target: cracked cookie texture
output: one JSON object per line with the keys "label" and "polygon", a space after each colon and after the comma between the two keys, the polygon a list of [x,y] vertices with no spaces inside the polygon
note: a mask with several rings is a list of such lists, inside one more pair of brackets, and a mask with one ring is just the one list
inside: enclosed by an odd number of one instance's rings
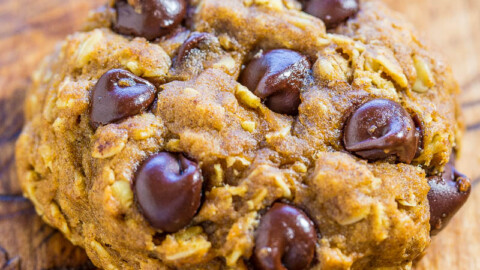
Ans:
{"label": "cracked cookie texture", "polygon": [[[18,174],[24,193],[34,204],[37,212],[46,222],[60,230],[71,242],[84,248],[94,264],[105,269],[273,269],[258,263],[264,256],[256,250],[257,230],[273,204],[293,206],[313,223],[316,237],[310,237],[313,255],[307,269],[410,269],[413,261],[422,255],[430,242],[430,214],[428,177],[442,172],[460,143],[463,124],[457,101],[459,90],[448,66],[429,51],[407,22],[375,0],[359,1],[358,13],[328,30],[321,19],[304,11],[305,0],[190,0],[187,4],[183,21],[156,39],[122,33],[114,25],[119,18],[117,0],[91,13],[83,30],[69,36],[42,63],[33,77],[25,108],[26,124],[16,146]],[[135,184],[141,165],[150,157],[160,152],[179,153],[197,164],[203,180],[200,206],[186,226],[171,232],[152,225]],[[345,147],[344,130],[347,121],[361,105],[376,99],[392,101],[400,105],[415,123],[418,149],[407,163],[391,157],[371,159]],[[276,113],[265,100],[238,80],[251,61],[277,48],[300,53],[308,63],[299,91],[299,104],[292,114]],[[95,89],[101,76],[113,69],[125,70],[155,86],[156,92],[152,104],[136,113],[106,124],[91,126],[91,110]],[[142,1],[123,1],[132,5]],[[285,265],[285,255],[278,255]],[[287,247],[283,253],[295,252]]]}

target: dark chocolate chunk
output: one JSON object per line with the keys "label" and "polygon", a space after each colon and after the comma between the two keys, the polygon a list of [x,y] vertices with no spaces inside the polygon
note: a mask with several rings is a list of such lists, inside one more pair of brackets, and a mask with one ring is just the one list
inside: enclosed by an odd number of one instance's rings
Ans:
{"label": "dark chocolate chunk", "polygon": [[113,29],[120,34],[144,37],[149,40],[152,40],[161,37],[170,33],[175,27],[181,23],[185,16],[187,7],[185,0],[133,0],[129,1],[125,0],[116,0],[114,7],[116,11],[117,17],[113,25]]}
{"label": "dark chocolate chunk", "polygon": [[304,0],[304,11],[312,15],[321,19],[325,24],[327,28],[333,28],[347,20],[348,18],[353,16],[357,13],[359,9],[359,5],[358,0]]}
{"label": "dark chocolate chunk", "polygon": [[378,160],[393,157],[400,162],[411,163],[414,158],[418,148],[420,133],[408,112],[399,104],[393,101],[384,99],[375,99],[364,104],[356,110],[347,122],[344,129],[344,143],[347,150],[363,158],[370,160]]}
{"label": "dark chocolate chunk", "polygon": [[181,61],[188,56],[193,49],[198,48],[202,43],[206,43],[207,41],[215,38],[212,34],[208,33],[193,32],[189,37],[188,37],[179,49],[177,56],[176,61]]}
{"label": "dark chocolate chunk", "polygon": [[311,68],[311,64],[305,56],[297,52],[285,49],[274,49],[263,54],[258,58],[253,59],[245,68],[242,73],[239,81],[264,101],[266,106],[275,112],[284,114],[293,115],[298,114],[298,109],[300,102],[300,91]]}
{"label": "dark chocolate chunk", "polygon": [[262,217],[260,224],[256,232],[253,260],[256,269],[265,270],[300,270],[307,269],[313,260],[317,236],[314,224],[306,215],[304,212],[292,206],[282,203],[275,203],[271,209]]}
{"label": "dark chocolate chunk", "polygon": [[435,176],[429,177],[429,184],[431,188],[428,194],[428,198],[430,206],[430,215],[431,235],[436,235],[444,228],[455,214],[463,205],[467,200],[470,194],[471,186],[469,179],[464,175],[458,172],[454,167],[453,160],[453,156],[451,162],[446,165],[443,173],[439,176]]}
{"label": "dark chocolate chunk", "polygon": [[188,159],[182,154],[175,153],[161,152],[147,159],[138,170],[134,184],[134,188],[136,199],[144,215],[154,227],[166,232],[175,232],[183,228],[189,224],[197,212],[201,203],[203,179],[200,169],[196,163]]}
{"label": "dark chocolate chunk", "polygon": [[150,106],[154,99],[157,91],[154,85],[147,81],[135,75],[128,71],[120,69],[113,69],[103,74],[96,84],[93,91],[92,96],[90,115],[90,124],[94,129],[101,125],[105,125],[137,114],[146,109]]}

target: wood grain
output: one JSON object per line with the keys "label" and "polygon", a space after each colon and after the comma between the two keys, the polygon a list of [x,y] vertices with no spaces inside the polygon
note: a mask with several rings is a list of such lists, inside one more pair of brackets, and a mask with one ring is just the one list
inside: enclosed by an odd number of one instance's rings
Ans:
{"label": "wood grain", "polygon": [[[37,66],[42,57],[52,50],[56,42],[78,29],[89,10],[106,2],[106,0],[46,0],[42,1],[22,0],[0,0],[0,211],[0,269],[93,269],[83,250],[72,245],[59,233],[45,224],[36,216],[32,204],[21,196],[21,191],[16,179],[14,167],[14,142],[19,134],[23,123],[22,104],[29,81],[29,76]],[[401,12],[419,29],[434,48],[442,54],[450,64],[464,91],[462,101],[468,128],[464,141],[463,154],[459,163],[459,169],[477,181],[471,197],[467,204],[452,221],[447,229],[434,239],[428,253],[415,268],[420,269],[480,269],[480,222],[480,195],[480,137],[480,0],[383,0],[393,8]]]}
{"label": "wood grain", "polygon": [[0,0],[0,158],[0,269],[94,269],[83,250],[74,246],[57,231],[48,226],[36,215],[32,204],[21,196],[21,191],[16,178],[14,166],[14,143],[21,130],[23,123],[23,115],[22,108],[25,91],[29,83],[29,76],[44,56],[52,50],[58,41],[77,29],[84,19],[89,10],[100,3],[100,1],[85,0],[79,1],[50,0],[46,1],[16,0]]}

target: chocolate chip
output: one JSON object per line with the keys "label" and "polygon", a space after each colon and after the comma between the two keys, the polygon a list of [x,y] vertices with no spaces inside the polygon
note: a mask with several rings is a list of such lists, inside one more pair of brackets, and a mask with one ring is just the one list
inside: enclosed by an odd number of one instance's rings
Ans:
{"label": "chocolate chip", "polygon": [[412,120],[413,120],[416,127],[416,132],[419,139],[416,153],[414,158],[416,158],[420,156],[422,154],[423,150],[423,143],[424,127],[423,123],[420,118],[417,114],[413,114],[412,116]]}
{"label": "chocolate chip", "polygon": [[325,24],[327,28],[332,28],[345,21],[350,17],[354,15],[358,12],[359,8],[358,0],[304,0],[304,11],[308,13],[321,19]]}
{"label": "chocolate chip", "polygon": [[281,203],[275,203],[271,209],[264,215],[256,232],[255,245],[253,257],[253,262],[256,268],[262,270],[280,270],[284,269],[293,270],[298,270],[307,269],[313,260],[317,237],[313,222],[309,219],[303,211],[289,205]]}
{"label": "chocolate chip", "polygon": [[196,163],[184,157],[184,155],[175,153],[162,152],[147,159],[141,166],[136,175],[134,185],[134,189],[137,201],[143,213],[152,226],[166,232],[175,232],[183,228],[188,225],[197,212],[201,204],[203,180],[200,169]]}
{"label": "chocolate chip", "polygon": [[428,181],[431,188],[428,194],[428,198],[430,206],[430,215],[431,235],[436,235],[445,227],[454,215],[463,205],[467,200],[470,194],[471,186],[469,179],[464,175],[458,172],[454,167],[453,162],[451,162],[445,166],[445,169],[441,176],[435,176],[429,177]]}
{"label": "chocolate chip", "polygon": [[199,48],[202,43],[206,43],[209,40],[214,39],[213,35],[209,33],[204,33],[194,32],[188,37],[179,49],[177,56],[177,61],[181,61],[189,55],[193,49],[198,48]]}
{"label": "chocolate chip", "polygon": [[176,26],[180,24],[185,16],[187,7],[185,0],[136,0],[132,1],[122,0],[116,0],[114,7],[116,11],[117,16],[116,20],[113,24],[113,29],[120,34],[144,37],[149,40],[152,40],[170,33]]}
{"label": "chocolate chip", "polygon": [[105,73],[98,81],[95,86],[92,94],[92,98],[90,116],[90,123],[93,128],[97,128],[98,126],[108,124],[139,113],[149,107],[155,98],[156,90],[155,86],[149,82],[137,76],[128,71],[120,69],[114,69]]}
{"label": "chocolate chip", "polygon": [[344,129],[344,143],[347,150],[363,158],[370,160],[393,158],[401,162],[410,164],[414,158],[418,148],[420,133],[411,117],[405,109],[399,104],[393,101],[384,99],[376,99],[366,103],[356,110],[347,122]]}
{"label": "chocolate chip", "polygon": [[309,72],[311,65],[305,56],[294,51],[283,49],[277,49],[266,52],[259,57],[251,61],[246,67],[242,73],[239,81],[265,102],[266,106],[275,112],[284,114],[293,115],[298,114],[298,107],[300,103],[300,91]]}

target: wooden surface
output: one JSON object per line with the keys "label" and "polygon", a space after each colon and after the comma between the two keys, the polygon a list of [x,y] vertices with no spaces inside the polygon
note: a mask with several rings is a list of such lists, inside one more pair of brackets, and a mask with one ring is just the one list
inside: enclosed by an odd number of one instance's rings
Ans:
{"label": "wooden surface", "polygon": [[[82,250],[73,246],[59,233],[43,223],[36,215],[31,204],[21,197],[21,191],[15,177],[13,144],[20,131],[22,124],[22,101],[29,83],[29,76],[45,54],[52,50],[55,43],[77,29],[84,19],[88,10],[107,1],[104,0],[45,0],[41,1],[27,0],[0,0],[0,269],[91,269],[92,267]],[[404,13],[432,44],[435,49],[443,54],[451,65],[464,91],[462,101],[468,126],[468,130],[464,143],[463,154],[458,168],[474,180],[480,177],[480,0],[384,0],[394,9]],[[428,253],[416,268],[421,269],[480,269],[480,206],[480,190],[476,184],[471,197],[467,204],[452,221],[447,229],[434,239]]]}

